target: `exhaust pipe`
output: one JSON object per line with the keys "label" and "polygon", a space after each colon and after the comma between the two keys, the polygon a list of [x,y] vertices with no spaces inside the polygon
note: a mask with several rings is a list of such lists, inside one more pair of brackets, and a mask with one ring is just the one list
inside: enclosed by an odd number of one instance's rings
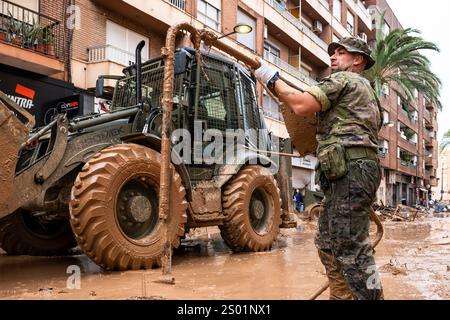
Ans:
{"label": "exhaust pipe", "polygon": [[142,58],[141,54],[142,50],[145,45],[145,41],[143,40],[137,45],[135,53],[136,63],[135,61],[136,70],[136,103],[138,107],[142,109],[143,105],[142,92]]}

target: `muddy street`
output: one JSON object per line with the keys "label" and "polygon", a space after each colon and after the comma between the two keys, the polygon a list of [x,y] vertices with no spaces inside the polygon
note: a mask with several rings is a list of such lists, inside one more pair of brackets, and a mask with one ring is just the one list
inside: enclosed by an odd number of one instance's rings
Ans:
{"label": "muddy street", "polygon": [[[183,245],[174,255],[172,272],[176,284],[170,285],[158,282],[161,278],[161,269],[143,271],[105,272],[83,254],[55,258],[0,255],[0,299],[197,299],[201,300],[212,299],[298,300],[307,299],[326,279],[313,243],[315,228],[313,223],[299,222],[298,228],[283,230],[271,252],[263,253],[233,254],[222,241],[217,228],[198,229],[194,231],[183,241]],[[385,299],[450,299],[450,218],[441,219],[431,218],[411,223],[385,222],[385,237],[378,248],[376,256],[385,292]],[[328,290],[319,298],[328,299]],[[78,269],[81,273],[78,281],[76,277]]]}

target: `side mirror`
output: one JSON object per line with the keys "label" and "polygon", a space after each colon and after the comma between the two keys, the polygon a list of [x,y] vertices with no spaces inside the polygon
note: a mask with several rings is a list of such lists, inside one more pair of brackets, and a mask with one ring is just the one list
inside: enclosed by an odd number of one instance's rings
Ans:
{"label": "side mirror", "polygon": [[104,79],[105,78],[101,77],[97,79],[96,84],[95,97],[97,98],[101,98],[103,97],[104,85]]}

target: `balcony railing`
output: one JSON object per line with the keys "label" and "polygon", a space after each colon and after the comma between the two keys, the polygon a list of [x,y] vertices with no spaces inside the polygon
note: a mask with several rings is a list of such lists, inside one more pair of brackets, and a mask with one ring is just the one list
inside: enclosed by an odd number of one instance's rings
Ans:
{"label": "balcony railing", "polygon": [[286,19],[289,21],[296,27],[315,42],[318,46],[319,45],[322,49],[327,50],[328,46],[326,43],[311,30],[306,26],[297,18],[290,13],[286,8],[280,5],[277,1],[273,0],[264,0],[270,5]]}
{"label": "balcony railing", "polygon": [[30,50],[62,59],[64,55],[64,33],[63,26],[60,21],[54,19],[35,11],[26,8],[6,0],[0,0],[0,41],[7,42],[13,45],[21,47]]}
{"label": "balcony railing", "polygon": [[134,54],[113,46],[111,45],[104,45],[98,46],[88,48],[88,62],[100,62],[111,61],[126,66],[133,64],[135,61],[135,56]]}
{"label": "balcony railing", "polygon": [[184,11],[186,10],[186,0],[168,0],[169,3],[175,6]]}
{"label": "balcony railing", "polygon": [[304,74],[297,68],[293,66],[279,58],[275,56],[270,54],[266,51],[264,53],[264,58],[268,61],[272,63],[282,69],[282,70],[287,72],[298,78],[302,81],[310,85],[313,85],[317,83],[315,80]]}

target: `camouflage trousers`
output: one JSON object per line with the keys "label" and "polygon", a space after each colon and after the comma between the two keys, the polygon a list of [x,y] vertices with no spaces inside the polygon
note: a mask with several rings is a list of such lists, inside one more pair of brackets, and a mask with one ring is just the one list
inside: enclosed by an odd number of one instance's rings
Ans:
{"label": "camouflage trousers", "polygon": [[[369,238],[370,208],[376,197],[376,193],[381,181],[381,169],[378,161],[364,159],[347,161],[348,173],[342,178],[332,181],[327,180],[323,173],[319,170],[320,185],[325,194],[324,205],[325,207],[319,219],[318,230],[315,241],[322,262],[325,266],[330,281],[331,299],[346,299],[350,297],[359,300],[379,300],[384,298],[378,271],[373,256],[373,248]],[[335,293],[332,288],[336,288]]]}

